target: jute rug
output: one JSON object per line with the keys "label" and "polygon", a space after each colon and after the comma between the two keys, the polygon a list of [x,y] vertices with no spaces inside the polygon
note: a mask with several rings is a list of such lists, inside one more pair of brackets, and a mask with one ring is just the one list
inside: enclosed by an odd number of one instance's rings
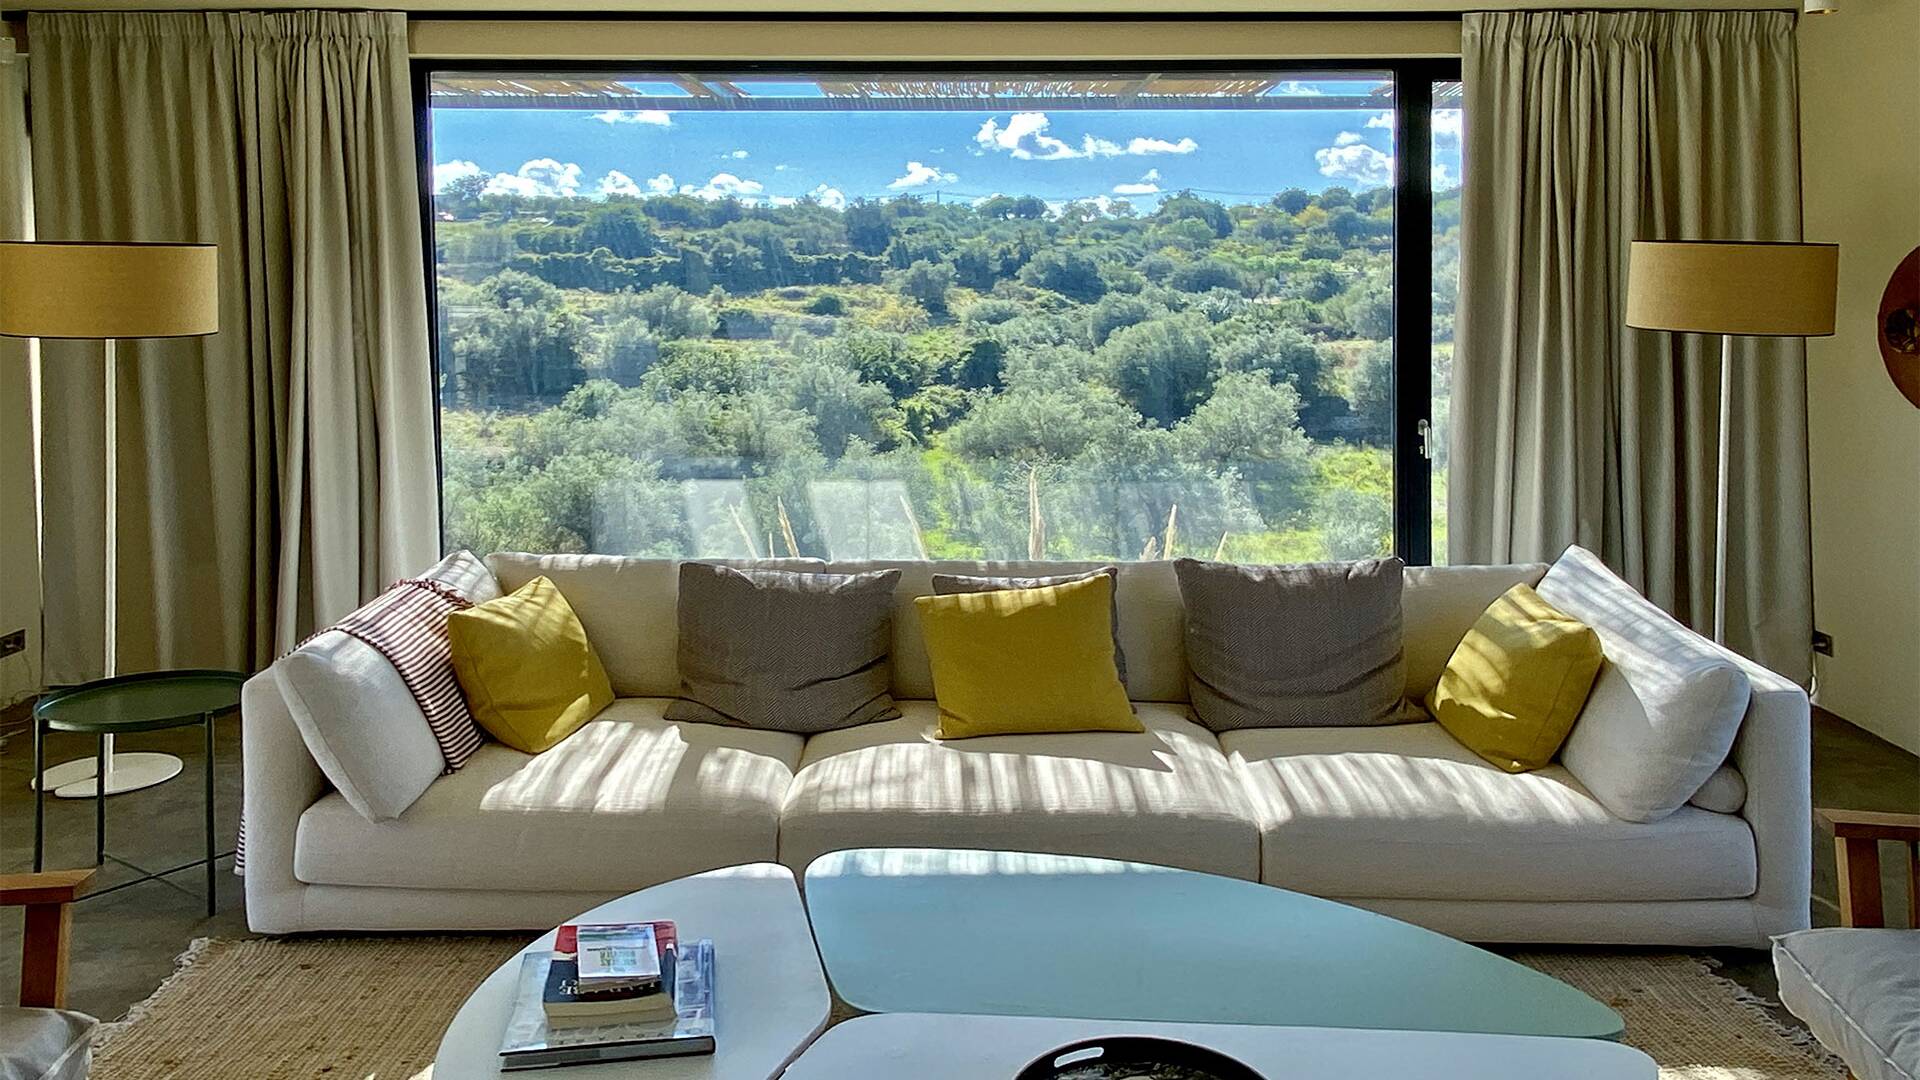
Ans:
{"label": "jute rug", "polygon": [[[101,1080],[192,1077],[198,1080],[426,1080],[442,1031],[472,988],[527,941],[527,936],[467,935],[197,941],[182,957],[176,973],[122,1022],[106,1026],[99,1039],[94,1076]],[[1663,1080],[1840,1080],[1845,1071],[1802,1033],[1780,1027],[1741,987],[1712,973],[1709,962],[1682,953],[1522,953],[1515,958],[1575,986],[1611,1006],[1626,1019],[1626,1040],[1659,1061]]]}

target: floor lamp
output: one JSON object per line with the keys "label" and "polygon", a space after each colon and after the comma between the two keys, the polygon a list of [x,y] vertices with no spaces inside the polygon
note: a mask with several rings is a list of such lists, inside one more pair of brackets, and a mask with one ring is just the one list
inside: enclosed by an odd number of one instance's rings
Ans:
{"label": "floor lamp", "polygon": [[[213,245],[0,241],[0,335],[16,337],[97,339],[103,341],[105,457],[104,528],[104,674],[117,675],[117,518],[118,476],[116,339],[204,336],[218,331],[218,283],[216,251]],[[112,795],[165,782],[181,770],[179,758],[154,752],[115,755],[107,735],[105,792]],[[57,765],[36,780],[62,797],[81,798],[95,795],[95,762],[90,758]]]}
{"label": "floor lamp", "polygon": [[1733,337],[1740,336],[1812,337],[1834,334],[1838,245],[1733,241],[1648,241],[1632,243],[1628,271],[1627,325],[1632,328],[1721,335],[1713,634],[1715,641],[1725,645],[1729,505],[1728,501]]}

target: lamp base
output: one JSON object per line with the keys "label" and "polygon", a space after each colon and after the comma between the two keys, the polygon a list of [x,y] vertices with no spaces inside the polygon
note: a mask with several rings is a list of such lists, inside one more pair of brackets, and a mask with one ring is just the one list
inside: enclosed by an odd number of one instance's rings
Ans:
{"label": "lamp base", "polygon": [[[106,795],[115,795],[157,785],[171,779],[183,770],[181,758],[169,754],[149,752],[117,753],[110,759]],[[37,782],[31,781],[29,785],[37,789],[43,786],[59,799],[94,799],[97,793],[95,759],[87,758],[73,760],[47,769]]]}

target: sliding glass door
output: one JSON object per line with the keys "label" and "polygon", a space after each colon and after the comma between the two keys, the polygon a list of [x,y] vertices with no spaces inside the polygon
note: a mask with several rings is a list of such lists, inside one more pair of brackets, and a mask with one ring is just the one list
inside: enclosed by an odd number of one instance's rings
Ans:
{"label": "sliding glass door", "polygon": [[[1430,497],[1420,436],[1442,377],[1443,191],[1460,166],[1437,142],[1444,92],[1392,64],[1362,68],[1027,72],[1003,70],[423,70],[424,174],[433,244],[446,541],[449,546],[705,557],[1152,559],[1179,556],[1269,562],[1428,554]],[[1434,304],[1399,308],[1410,259]]]}

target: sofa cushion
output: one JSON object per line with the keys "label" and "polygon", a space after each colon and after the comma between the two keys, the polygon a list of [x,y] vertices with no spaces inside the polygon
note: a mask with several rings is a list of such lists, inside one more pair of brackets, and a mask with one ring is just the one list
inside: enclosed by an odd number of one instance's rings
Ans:
{"label": "sofa cushion", "polygon": [[895,570],[859,574],[807,573],[683,563],[680,569],[678,666],[681,674],[680,700],[667,707],[669,719],[729,723],[804,735],[898,716],[889,688]]}
{"label": "sofa cushion", "polygon": [[[678,561],[605,555],[540,555],[498,551],[486,557],[486,563],[506,591],[516,590],[539,575],[551,579],[572,606],[604,666],[615,694],[624,696],[671,696],[680,693],[680,676],[677,666],[677,623]],[[747,562],[716,560],[717,564],[793,570],[817,570],[823,565],[818,559],[776,559]]]}
{"label": "sofa cushion", "polygon": [[1754,892],[1757,870],[1753,835],[1743,819],[1687,807],[1652,825],[1618,820],[1560,765],[1512,775],[1484,761],[1433,722],[1392,727],[1269,729],[1226,733],[1220,741],[1244,783],[1262,834],[1262,881],[1327,897],[1440,900],[1645,901],[1746,897]]}
{"label": "sofa cushion", "polygon": [[[1083,731],[1142,732],[1117,671],[1111,626],[1113,580],[1109,575],[1099,574],[1053,586],[993,590],[918,598],[915,604],[934,669],[941,739]],[[1010,681],[1020,692],[1008,693]]]}
{"label": "sofa cushion", "polygon": [[[1119,646],[1128,655],[1127,686],[1134,701],[1186,702],[1186,666],[1182,639],[1184,613],[1171,561],[1157,561],[1120,563],[1115,600],[1119,622]],[[945,574],[979,577],[1038,577],[1091,572],[1111,563],[1083,561],[873,561],[830,561],[825,568],[833,573],[857,573],[880,569],[898,569],[901,574],[895,593],[894,641],[892,650],[893,696],[901,700],[929,700],[935,697],[928,658],[913,609],[913,599],[934,593],[932,575]]]}
{"label": "sofa cushion", "polygon": [[1174,564],[1186,610],[1186,646],[1191,701],[1198,720],[1212,731],[1283,726],[1386,724],[1408,720],[1402,638],[1403,563],[1397,558],[1300,565],[1250,566],[1181,558]]}
{"label": "sofa cushion", "polygon": [[537,758],[490,742],[459,772],[439,779],[396,820],[374,823],[360,816],[336,793],[327,794],[302,814],[295,839],[294,876],[310,884],[539,891],[625,891],[717,867],[774,859],[780,807],[804,744],[795,734],[664,720],[665,699],[624,698]]}
{"label": "sofa cushion", "polygon": [[369,821],[388,820],[404,812],[446,769],[446,759],[422,709],[396,668],[375,648],[341,631],[327,629],[276,662],[270,670],[305,745],[341,799]]}
{"label": "sofa cushion", "polygon": [[1920,929],[1823,928],[1790,933],[1774,939],[1773,955],[1782,1003],[1804,1022],[1820,1043],[1841,1057],[1858,1080],[1920,1080]]}
{"label": "sofa cushion", "polygon": [[1515,584],[1489,607],[1456,649],[1438,685],[1426,699],[1427,708],[1449,733],[1487,760],[1511,773],[1542,768],[1552,760],[1579,715],[1603,659],[1596,632],[1543,601],[1529,585]]}
{"label": "sofa cushion", "polygon": [[1560,755],[1563,763],[1614,815],[1636,822],[1654,822],[1687,803],[1727,757],[1751,697],[1749,680],[1730,654],[1687,629],[1612,573],[1593,552],[1571,545],[1537,586],[1541,597],[1598,631],[1607,661]]}
{"label": "sofa cushion", "polygon": [[781,825],[781,860],[798,871],[822,853],[851,847],[926,846],[1021,850],[1145,861],[1251,879],[1258,871],[1258,838],[1237,780],[1212,735],[1191,720],[1184,706],[1139,703],[1136,710],[1146,732],[1003,735],[941,743],[936,736],[938,717],[933,701],[902,702],[902,718],[812,737],[787,799]]}
{"label": "sofa cushion", "polygon": [[550,579],[540,576],[506,596],[448,615],[447,624],[454,666],[476,721],[498,741],[524,752],[538,754],[558,743],[610,704],[614,697],[603,668],[574,612]]}
{"label": "sofa cushion", "polygon": [[1114,663],[1123,686],[1128,679],[1124,648],[1121,642],[1117,593],[1119,566],[1109,564],[1089,571],[1063,574],[1020,576],[1005,575],[979,576],[939,573],[931,574],[931,584],[935,595],[948,595],[995,591],[1032,589],[1071,583],[1099,575],[1107,576],[1116,588],[1109,612]]}
{"label": "sofa cushion", "polygon": [[1455,649],[1488,606],[1515,584],[1537,585],[1547,568],[1543,563],[1479,566],[1406,566],[1402,601],[1403,643],[1407,683],[1406,697],[1420,702],[1433,690]]}

